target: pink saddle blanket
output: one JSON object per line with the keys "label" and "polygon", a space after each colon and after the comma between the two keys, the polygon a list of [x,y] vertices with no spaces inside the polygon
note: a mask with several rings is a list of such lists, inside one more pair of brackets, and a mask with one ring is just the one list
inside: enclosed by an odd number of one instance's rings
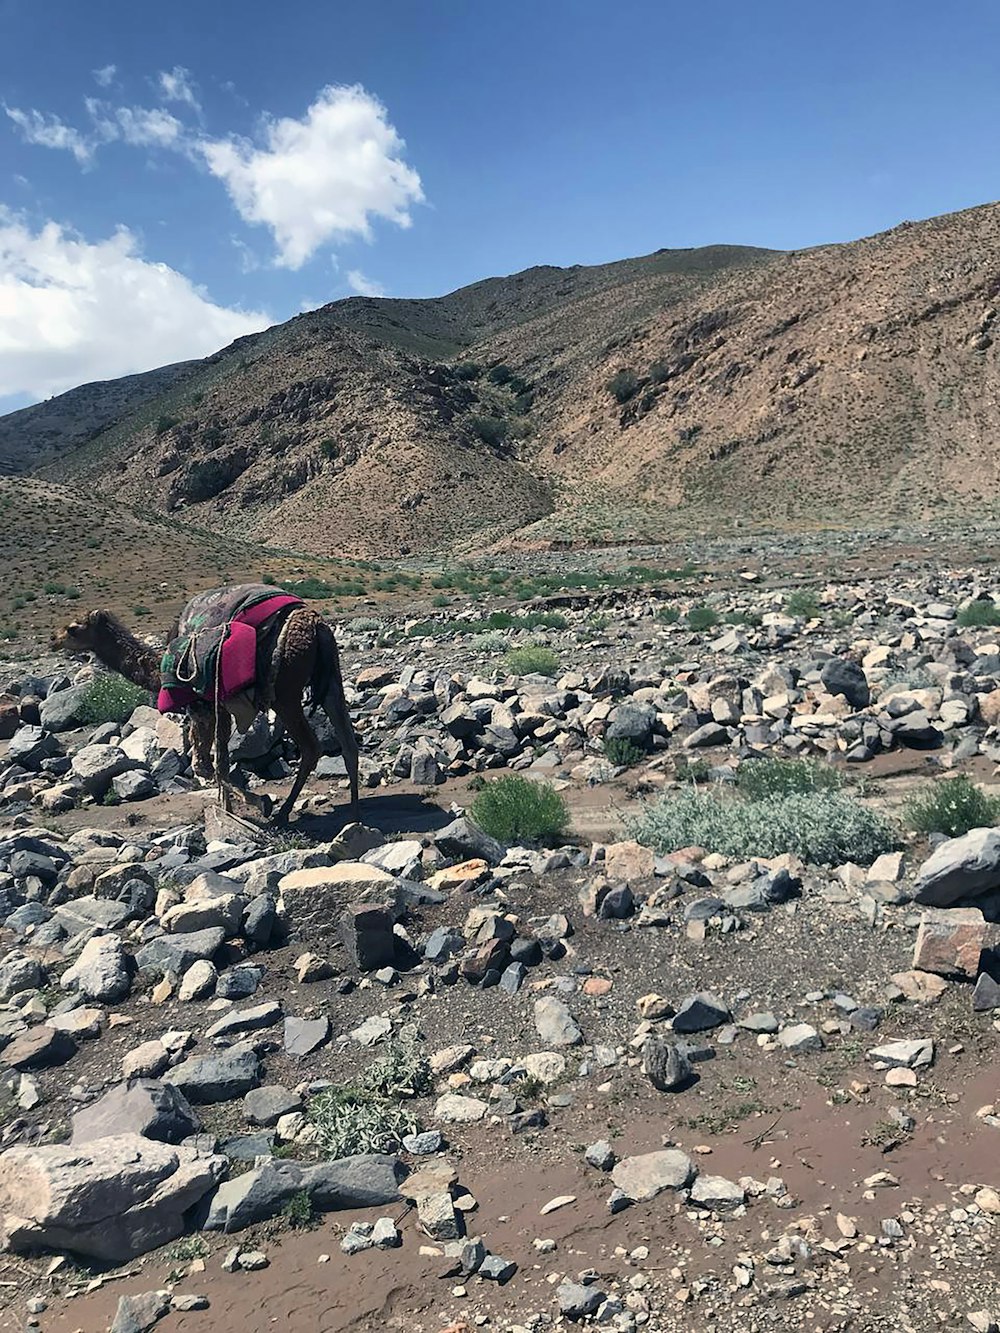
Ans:
{"label": "pink saddle blanket", "polygon": [[[259,602],[238,613],[226,626],[219,647],[219,660],[216,668],[220,703],[254,686],[257,675],[257,629],[284,607],[302,606],[301,599],[287,594],[280,594]],[[180,712],[197,700],[215,702],[215,688],[197,693],[191,686],[182,685],[161,688],[156,702],[159,712]]]}

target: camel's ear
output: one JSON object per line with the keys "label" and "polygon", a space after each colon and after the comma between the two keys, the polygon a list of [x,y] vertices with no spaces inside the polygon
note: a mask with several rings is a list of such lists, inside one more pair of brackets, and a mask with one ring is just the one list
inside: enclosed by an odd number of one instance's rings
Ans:
{"label": "camel's ear", "polygon": [[108,611],[101,609],[97,609],[89,613],[87,617],[87,623],[90,628],[95,629],[99,629],[104,627],[108,624],[109,618]]}

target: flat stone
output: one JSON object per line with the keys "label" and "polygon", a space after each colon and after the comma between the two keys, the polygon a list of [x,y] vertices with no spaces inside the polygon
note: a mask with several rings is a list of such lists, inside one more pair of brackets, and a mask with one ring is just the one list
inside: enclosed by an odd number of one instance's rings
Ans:
{"label": "flat stone", "polygon": [[893,983],[907,1000],[924,1004],[936,1002],[947,989],[947,982],[941,977],[931,973],[913,970],[894,974],[891,979]]}
{"label": "flat stone", "polygon": [[305,1057],[320,1047],[329,1039],[330,1031],[329,1019],[325,1016],[312,1019],[290,1015],[285,1017],[283,1039],[286,1053],[293,1057]]}
{"label": "flat stone", "polygon": [[931,909],[923,913],[914,946],[913,968],[928,973],[974,979],[979,973],[981,956],[984,950],[992,948],[1000,938],[1000,929],[995,925],[986,922],[979,908],[952,908],[946,909]]}
{"label": "flat stone", "polygon": [[284,1016],[281,1005],[275,1001],[265,1001],[260,1004],[241,1010],[230,1010],[206,1030],[205,1037],[210,1040],[219,1037],[227,1037],[265,1029],[281,1022]]}
{"label": "flat stone", "polygon": [[243,1095],[256,1086],[259,1080],[259,1061],[253,1050],[234,1048],[216,1055],[192,1057],[167,1072],[164,1076],[164,1082],[179,1088],[190,1101],[196,1103],[209,1103],[225,1101]]}
{"label": "flat stone", "polygon": [[33,1028],[15,1037],[0,1053],[0,1065],[19,1070],[31,1070],[44,1069],[63,1064],[77,1053],[77,1044],[70,1035],[44,1024]]}
{"label": "flat stone", "polygon": [[1000,887],[1000,829],[982,828],[973,830],[962,836],[942,842],[920,868],[914,887],[914,900],[921,905],[948,908],[980,897]]}
{"label": "flat stone", "polygon": [[393,876],[378,868],[358,862],[343,861],[335,865],[296,870],[282,877],[278,885],[289,930],[305,941],[322,938],[336,932],[344,912],[364,902],[379,905],[394,905],[397,898],[396,881]]}
{"label": "flat stone", "polygon": [[251,1125],[267,1127],[275,1125],[283,1115],[301,1109],[303,1101],[300,1095],[280,1085],[269,1085],[250,1090],[244,1098],[243,1105],[244,1116]]}
{"label": "flat stone", "polygon": [[806,1023],[798,1023],[784,1028],[778,1034],[777,1041],[782,1048],[792,1053],[800,1054],[822,1049],[824,1044],[821,1036],[815,1027]]}
{"label": "flat stone", "polygon": [[692,1187],[690,1195],[690,1202],[715,1212],[731,1212],[745,1204],[745,1192],[741,1186],[721,1176],[699,1175]]}
{"label": "flat stone", "polygon": [[718,1027],[731,1021],[730,1009],[717,997],[710,992],[701,992],[686,997],[681,1003],[673,1020],[673,1031],[680,1033],[693,1033]]}
{"label": "flat stone", "polygon": [[622,1159],[612,1170],[612,1179],[616,1187],[632,1202],[642,1202],[650,1200],[665,1190],[679,1191],[685,1189],[695,1177],[695,1168],[687,1155],[677,1149],[665,1149]]}
{"label": "flat stone", "polygon": [[76,1112],[72,1117],[71,1144],[78,1144],[123,1135],[140,1135],[145,1138],[168,1143],[177,1143],[201,1131],[201,1121],[179,1089],[151,1079],[141,1078],[128,1083],[116,1084],[90,1105]]}
{"label": "flat stone", "polygon": [[455,1093],[446,1093],[439,1097],[435,1106],[434,1115],[436,1119],[449,1123],[470,1123],[483,1120],[489,1108],[487,1103],[479,1099]]}
{"label": "flat stone", "polygon": [[553,996],[544,996],[536,1000],[534,1007],[534,1019],[536,1030],[542,1041],[551,1046],[574,1046],[582,1043],[583,1035],[579,1026],[563,1001]]}
{"label": "flat stone", "polygon": [[170,973],[177,977],[182,976],[192,964],[199,960],[212,958],[224,942],[225,934],[222,928],[217,927],[190,933],[158,936],[136,952],[136,963],[139,969],[160,976]]}
{"label": "flat stone", "polygon": [[890,1067],[920,1068],[931,1065],[934,1059],[934,1043],[931,1038],[893,1041],[868,1051],[868,1058],[874,1062]]}

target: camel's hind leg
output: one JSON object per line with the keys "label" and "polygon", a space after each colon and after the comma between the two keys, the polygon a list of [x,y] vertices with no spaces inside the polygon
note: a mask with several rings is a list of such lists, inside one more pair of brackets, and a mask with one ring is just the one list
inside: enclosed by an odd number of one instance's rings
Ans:
{"label": "camel's hind leg", "polygon": [[323,707],[329,719],[340,747],[350,781],[351,811],[352,817],[357,819],[360,813],[359,792],[359,747],[346,702],[341,681],[338,676],[323,702]]}
{"label": "camel's hind leg", "polygon": [[290,792],[277,813],[276,820],[280,823],[286,822],[308,778],[316,767],[320,754],[320,747],[315,734],[304,713],[300,699],[283,699],[274,703],[275,712],[284,725],[289,736],[298,749],[300,757],[298,769]]}

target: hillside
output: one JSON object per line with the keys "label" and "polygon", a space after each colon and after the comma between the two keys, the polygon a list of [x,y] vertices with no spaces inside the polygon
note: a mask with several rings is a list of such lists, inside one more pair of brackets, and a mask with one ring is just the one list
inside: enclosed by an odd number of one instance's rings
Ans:
{"label": "hillside", "polygon": [[[478,549],[490,543],[572,537],[601,541],[743,527],[855,524],[995,508],[1000,430],[995,314],[1000,287],[1000,206],[988,205],[852,242],[788,254],[734,247],[668,252],[591,268],[541,268],[482,282],[434,300],[350,299],[298,317],[191,366],[151,397],[147,377],[134,377],[143,395],[102,431],[46,464],[45,475],[174,513],[207,528],[277,545],[361,557]],[[18,416],[55,411],[56,400]]]}

